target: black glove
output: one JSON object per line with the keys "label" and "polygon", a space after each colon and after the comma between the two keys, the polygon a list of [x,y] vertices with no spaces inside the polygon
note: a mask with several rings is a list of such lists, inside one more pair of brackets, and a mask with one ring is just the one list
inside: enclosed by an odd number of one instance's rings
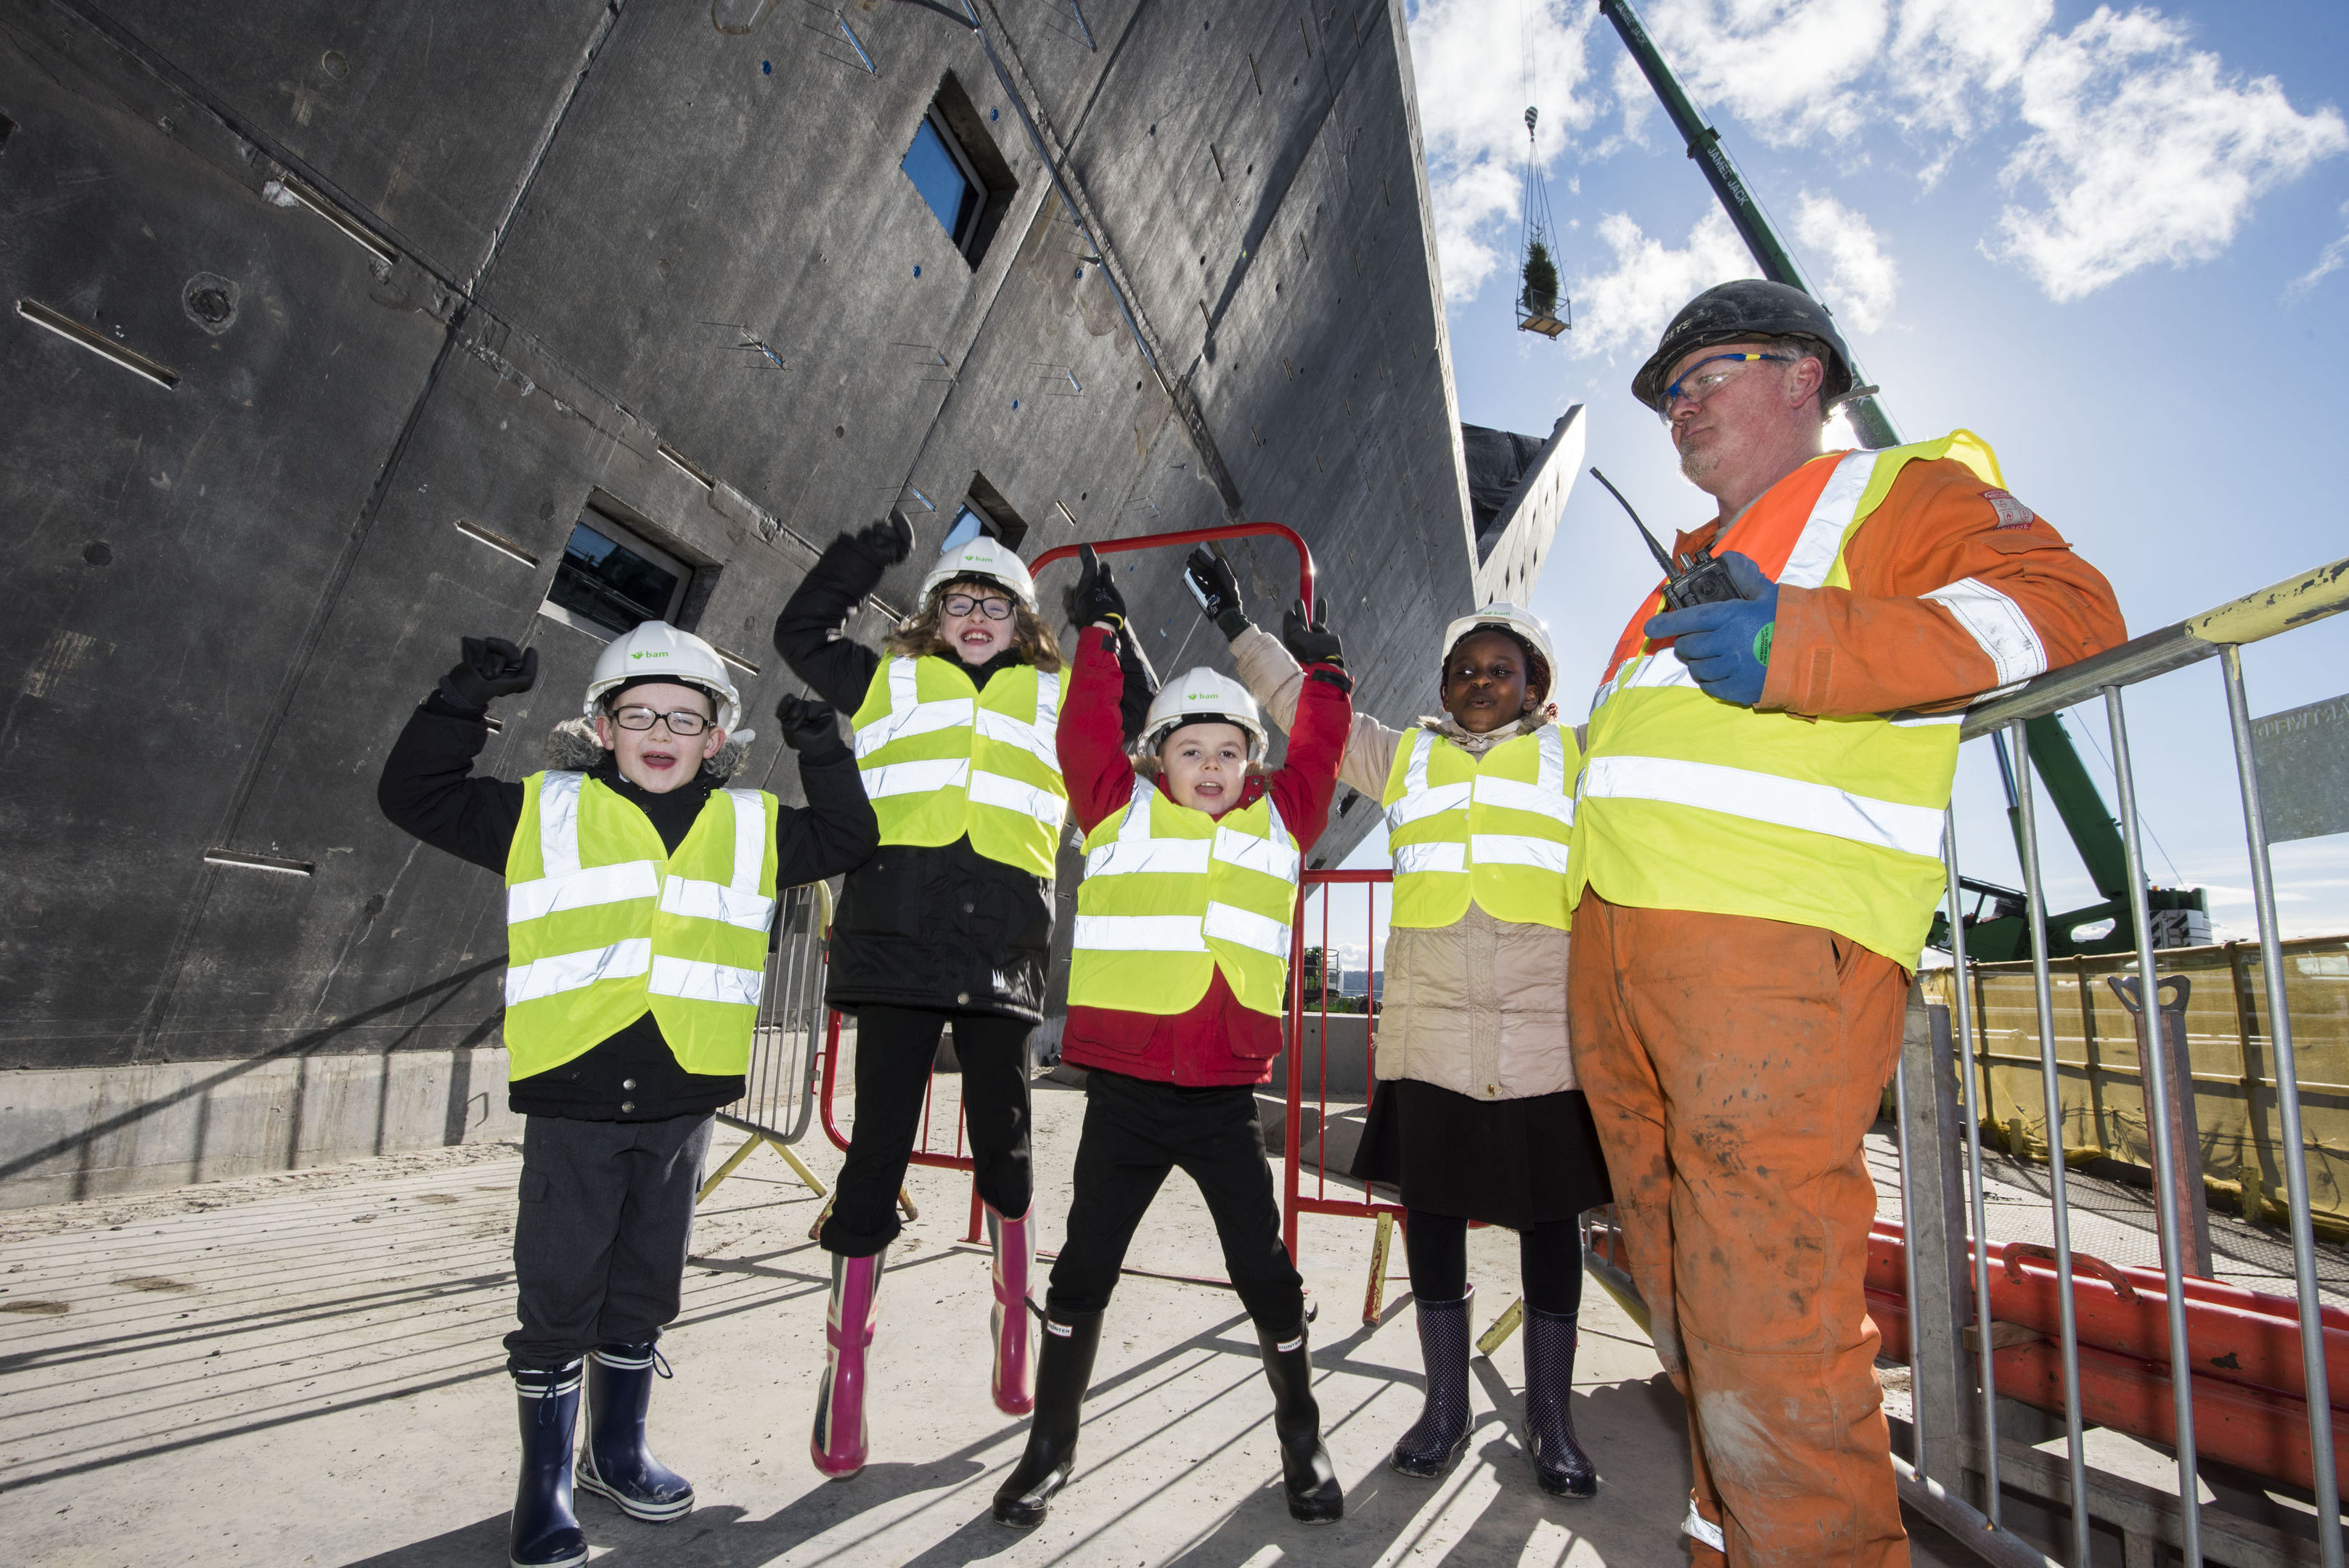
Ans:
{"label": "black glove", "polygon": [[1236,639],[1250,625],[1243,612],[1241,597],[1234,570],[1228,563],[1204,546],[1195,548],[1185,562],[1185,582],[1203,611],[1229,639]]}
{"label": "black glove", "polygon": [[1309,621],[1300,599],[1285,614],[1282,633],[1284,645],[1301,666],[1322,662],[1343,667],[1343,657],[1340,639],[1328,628],[1326,601],[1317,608],[1316,618]]}
{"label": "black glove", "polygon": [[845,749],[837,731],[835,710],[829,704],[816,699],[790,695],[782,699],[776,710],[783,742],[792,751],[802,754]]}
{"label": "black glove", "polygon": [[535,648],[525,650],[503,638],[462,638],[462,659],[440,682],[440,695],[453,706],[485,711],[492,699],[527,691],[534,684],[539,659]]}
{"label": "black glove", "polygon": [[1127,607],[1114,583],[1112,570],[1102,566],[1092,545],[1081,545],[1081,573],[1068,607],[1073,623],[1081,628],[1103,620],[1115,627],[1124,624]]}
{"label": "black glove", "polygon": [[870,524],[851,538],[859,549],[885,568],[900,564],[911,556],[916,540],[910,521],[893,512],[888,517]]}
{"label": "black glove", "polygon": [[1116,651],[1120,660],[1123,679],[1120,701],[1121,723],[1125,743],[1130,746],[1139,740],[1146,724],[1148,711],[1162,685],[1130,625],[1120,628],[1116,639]]}

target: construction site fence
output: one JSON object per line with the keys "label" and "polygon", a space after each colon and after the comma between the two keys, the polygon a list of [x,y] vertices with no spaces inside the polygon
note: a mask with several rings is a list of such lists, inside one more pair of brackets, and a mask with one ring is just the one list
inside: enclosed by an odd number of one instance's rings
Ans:
{"label": "construction site fence", "polygon": [[[1961,736],[2003,734],[2014,756],[2015,821],[2033,957],[2023,963],[1972,964],[1956,940],[1951,968],[1921,978],[1893,1083],[1900,1217],[1879,1220],[1868,1248],[1868,1305],[1889,1356],[1908,1362],[1910,1417],[1894,1447],[1902,1498],[1986,1560],[2011,1563],[2220,1562],[2239,1568],[2344,1561],[2335,1422],[2349,1419],[2329,1358],[2349,1355],[2349,1315],[2321,1302],[2316,1238],[2340,1220],[2349,1063],[2349,943],[2282,939],[2240,647],[2291,632],[2349,607],[2349,562],[2342,560],[2045,675],[1968,711]],[[2127,709],[2134,687],[2210,660],[2230,732],[2257,940],[2157,951]],[[2039,805],[2024,722],[2083,704],[2108,732],[2137,949],[2120,956],[2049,961]],[[2072,1170],[2107,1158],[2149,1172],[2160,1267],[2127,1267],[2073,1249]],[[2218,1282],[2209,1225],[2213,1196],[2273,1223],[2290,1244],[2291,1280]],[[2175,1459],[2175,1486],[2154,1487],[2088,1462],[2088,1426],[2121,1431]],[[1993,1140],[2045,1158],[2031,1192],[2003,1182],[1995,1203],[2002,1240],[1990,1236],[1983,1145]],[[1943,835],[1948,921],[1959,932],[1967,901],[1959,831],[1949,815]],[[1629,1287],[1619,1237],[1598,1223],[1589,1230],[1594,1273],[1619,1291]]]}
{"label": "construction site fence", "polygon": [[788,888],[780,896],[742,1097],[719,1109],[719,1120],[781,1147],[798,1142],[809,1129],[815,1106],[819,1055],[826,1025],[826,1011],[823,1001],[825,940],[833,900],[823,883]]}
{"label": "construction site fence", "polygon": [[[1967,1040],[1984,1135],[2019,1158],[2046,1158],[2056,1146],[2075,1169],[2106,1158],[2150,1171],[2154,1162],[2142,1057],[2126,985],[2137,966],[2134,954],[2060,958],[2049,965],[2061,1139],[2050,1135],[2032,963],[2024,961],[1969,966],[1972,1027]],[[2184,1147],[2199,1167],[2209,1204],[2256,1222],[2283,1223],[2289,1213],[2282,1113],[2261,943],[2246,940],[2158,951],[2160,1010],[2170,1038],[2183,1040],[2180,1109]],[[2349,936],[2292,940],[2281,943],[2283,991],[2295,1045],[2302,1140],[2296,1156],[2305,1171],[2316,1233],[2331,1241],[2349,1241]],[[1953,1005],[1954,971],[1941,968],[1919,976],[1928,1001],[1945,1011]]]}

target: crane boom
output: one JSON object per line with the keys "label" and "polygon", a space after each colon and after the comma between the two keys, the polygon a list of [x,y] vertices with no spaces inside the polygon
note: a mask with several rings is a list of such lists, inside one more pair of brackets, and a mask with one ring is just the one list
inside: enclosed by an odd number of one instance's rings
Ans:
{"label": "crane boom", "polygon": [[[1705,122],[1653,43],[1629,0],[1600,0],[1600,12],[1610,21],[1646,78],[1731,221],[1766,278],[1818,297],[1760,206],[1714,128]],[[1847,398],[1842,404],[1857,439],[1871,451],[1899,444],[1899,437],[1889,416],[1871,393]],[[1866,379],[1856,362],[1849,366],[1855,386],[1865,385]]]}

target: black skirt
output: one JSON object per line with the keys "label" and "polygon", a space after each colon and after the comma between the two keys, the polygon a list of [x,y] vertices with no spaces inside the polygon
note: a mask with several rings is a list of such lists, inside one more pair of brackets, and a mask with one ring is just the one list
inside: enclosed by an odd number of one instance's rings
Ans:
{"label": "black skirt", "polygon": [[1578,1089],[1524,1098],[1485,1101],[1413,1079],[1378,1080],[1350,1175],[1356,1179],[1399,1187],[1405,1208],[1514,1229],[1573,1220],[1584,1210],[1612,1202],[1611,1188],[1587,1097]]}

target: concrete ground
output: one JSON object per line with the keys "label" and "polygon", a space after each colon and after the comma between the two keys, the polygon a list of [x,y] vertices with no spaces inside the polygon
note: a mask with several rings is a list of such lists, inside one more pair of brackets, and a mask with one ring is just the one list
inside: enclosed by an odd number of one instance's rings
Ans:
{"label": "concrete ground", "polygon": [[[681,1319],[664,1342],[676,1380],[657,1386],[657,1450],[697,1483],[700,1505],[681,1521],[647,1526],[584,1495],[579,1509],[599,1564],[976,1563],[1395,1564],[1678,1564],[1688,1476],[1682,1409],[1646,1341],[1601,1289],[1588,1293],[1576,1420],[1606,1480],[1597,1501],[1571,1504],[1539,1493],[1514,1428],[1522,1388],[1519,1337],[1474,1366],[1475,1433],[1466,1461],[1435,1483],[1394,1476],[1383,1458],[1419,1407],[1419,1360],[1405,1286],[1397,1279],[1375,1326],[1360,1324],[1371,1231],[1362,1220],[1306,1218],[1299,1261],[1321,1306],[1314,1345],[1328,1440],[1349,1495],[1342,1524],[1311,1531],[1287,1519],[1254,1334],[1227,1289],[1137,1276],[1122,1284],[1101,1349],[1076,1479],[1042,1529],[1016,1534],[988,1518],[990,1493],[1021,1449],[1025,1424],[995,1412],[987,1393],[988,1257],[962,1241],[970,1187],[961,1174],[916,1169],[908,1184],[921,1213],[892,1256],[874,1358],[874,1462],[852,1482],[824,1483],[806,1459],[829,1266],[806,1236],[821,1202],[761,1149],[704,1207]],[[395,1568],[502,1563],[516,1417],[497,1341],[512,1319],[508,1250],[519,1152],[488,1145],[0,1217],[0,1538],[17,1564],[318,1564]],[[1166,1276],[1222,1273],[1204,1206],[1178,1175],[1151,1211],[1130,1263]],[[1057,1245],[1082,1095],[1040,1082],[1036,1122],[1043,1245]],[[1512,1237],[1481,1231],[1470,1238],[1479,1331],[1514,1298]],[[1921,1564],[1972,1561],[1914,1520]],[[801,1151],[827,1182],[839,1159],[817,1132]]]}

